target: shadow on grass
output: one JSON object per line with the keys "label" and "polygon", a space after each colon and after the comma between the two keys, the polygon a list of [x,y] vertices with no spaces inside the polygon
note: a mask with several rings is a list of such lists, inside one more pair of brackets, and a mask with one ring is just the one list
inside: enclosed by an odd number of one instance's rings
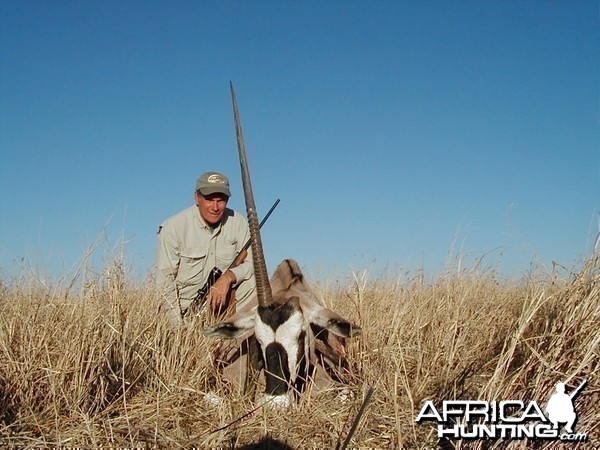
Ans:
{"label": "shadow on grass", "polygon": [[236,450],[262,450],[266,449],[275,450],[295,450],[286,443],[275,439],[269,436],[265,436],[259,441],[255,443],[247,444],[236,448]]}

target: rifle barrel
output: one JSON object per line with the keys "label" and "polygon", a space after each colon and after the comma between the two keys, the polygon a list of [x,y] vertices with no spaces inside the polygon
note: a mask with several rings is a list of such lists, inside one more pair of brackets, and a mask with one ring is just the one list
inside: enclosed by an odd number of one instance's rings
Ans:
{"label": "rifle barrel", "polygon": [[[262,227],[279,203],[280,199],[278,197],[265,216],[261,221],[259,225],[259,229],[262,228]],[[245,244],[240,252],[240,253],[245,250],[249,248],[251,244],[251,240],[249,239]]]}
{"label": "rifle barrel", "polygon": [[584,379],[582,383],[568,396],[572,399],[579,394],[579,393],[587,383],[587,379]]}

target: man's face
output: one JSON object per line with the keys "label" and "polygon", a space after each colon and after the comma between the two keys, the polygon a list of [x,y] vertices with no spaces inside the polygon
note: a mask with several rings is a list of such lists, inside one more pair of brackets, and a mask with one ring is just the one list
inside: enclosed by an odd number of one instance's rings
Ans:
{"label": "man's face", "polygon": [[220,222],[224,213],[229,198],[226,195],[219,193],[212,194],[205,196],[196,191],[195,198],[201,216],[208,225],[215,226]]}

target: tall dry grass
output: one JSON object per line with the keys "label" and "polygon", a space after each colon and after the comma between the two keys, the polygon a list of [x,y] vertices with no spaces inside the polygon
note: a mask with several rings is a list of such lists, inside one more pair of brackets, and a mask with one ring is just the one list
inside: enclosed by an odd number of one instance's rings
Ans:
{"label": "tall dry grass", "polygon": [[[441,276],[435,283],[424,283],[420,277],[400,282],[368,279],[355,275],[349,286],[335,289],[316,288],[325,303],[360,325],[365,334],[349,343],[349,354],[357,376],[354,383],[313,397],[306,395],[286,414],[260,409],[253,412],[253,398],[228,389],[211,366],[211,353],[216,344],[202,337],[198,322],[172,332],[160,318],[151,282],[135,283],[129,281],[118,259],[100,275],[88,277],[77,294],[72,286],[48,285],[32,279],[0,284],[0,446],[18,448],[58,447],[219,448],[332,448],[344,441],[368,388],[374,387],[374,394],[351,440],[350,448],[476,448],[561,448],[559,443],[546,441],[453,441],[439,444],[433,425],[414,423],[424,402],[460,399],[546,401],[559,380],[573,387],[586,377],[589,385],[577,399],[578,429],[588,432],[588,443],[572,444],[570,448],[599,446],[598,345],[599,341],[600,275],[598,260],[589,261],[576,275],[565,278],[526,279],[516,283],[498,281],[493,275]],[[226,399],[218,405],[204,400],[209,391]]]}

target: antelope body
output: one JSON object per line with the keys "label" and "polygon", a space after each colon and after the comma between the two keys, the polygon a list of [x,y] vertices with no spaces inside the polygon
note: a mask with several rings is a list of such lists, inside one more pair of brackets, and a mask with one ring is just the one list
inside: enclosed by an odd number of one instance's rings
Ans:
{"label": "antelope body", "polygon": [[[317,368],[317,364],[321,364],[331,377],[338,379],[343,378],[343,372],[347,367],[342,339],[360,335],[361,329],[321,304],[308,285],[296,261],[287,258],[277,268],[270,282],[273,292],[273,303],[266,306],[257,305],[255,298],[234,316],[226,321],[205,329],[204,333],[210,337],[236,339],[244,342],[255,369],[264,369],[266,385],[264,399],[280,406],[288,406],[293,396],[303,391]],[[233,358],[226,359],[225,364],[231,363]]]}

